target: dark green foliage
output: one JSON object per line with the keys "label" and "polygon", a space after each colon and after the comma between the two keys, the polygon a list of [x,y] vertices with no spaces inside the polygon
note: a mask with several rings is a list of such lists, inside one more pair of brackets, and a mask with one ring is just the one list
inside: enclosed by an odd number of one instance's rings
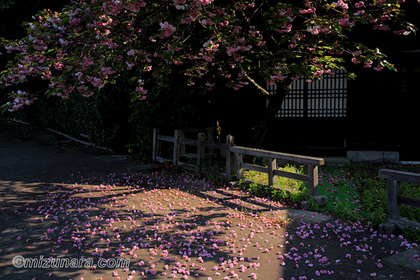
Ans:
{"label": "dark green foliage", "polygon": [[174,79],[173,85],[167,88],[159,87],[153,87],[147,94],[146,100],[132,100],[126,84],[130,82],[128,78],[121,77],[117,84],[109,84],[98,93],[88,98],[77,95],[72,95],[72,99],[65,101],[57,97],[43,97],[35,103],[17,112],[6,114],[10,117],[15,117],[36,125],[53,129],[92,143],[99,146],[110,148],[119,153],[127,153],[136,158],[144,160],[150,160],[151,154],[153,128],[160,128],[163,134],[171,135],[175,129],[192,128],[205,128],[216,124],[212,113],[213,104],[200,88],[193,89],[184,85],[182,78]]}
{"label": "dark green foliage", "polygon": [[0,0],[0,37],[15,39],[23,37],[25,34],[25,30],[22,26],[22,22],[27,22],[32,20],[32,16],[36,14],[37,12],[45,9],[49,9],[54,11],[58,11],[62,9],[62,7],[70,2],[70,0]]}
{"label": "dark green foliage", "polygon": [[[371,213],[370,218],[375,225],[384,222],[386,219],[387,205],[387,180],[377,178],[378,170],[382,167],[375,165],[363,165],[356,169],[355,170],[355,178],[358,182],[358,186],[357,190],[359,191],[361,200],[366,212]],[[419,185],[401,182],[401,195],[416,198],[420,198],[420,187]],[[401,204],[401,216],[413,221],[420,222],[420,208],[410,207]],[[393,167],[390,169],[405,170],[410,167],[398,166],[398,165]],[[414,172],[419,172],[415,167],[411,167],[415,170],[407,170]]]}
{"label": "dark green foliage", "polygon": [[33,124],[43,127],[47,127],[71,135],[71,136],[119,151],[126,141],[128,124],[127,119],[129,115],[129,106],[130,102],[128,95],[120,92],[122,90],[115,86],[111,86],[105,91],[103,91],[89,98],[77,96],[67,102],[54,97],[50,98],[45,98],[19,112],[10,115],[15,116]]}

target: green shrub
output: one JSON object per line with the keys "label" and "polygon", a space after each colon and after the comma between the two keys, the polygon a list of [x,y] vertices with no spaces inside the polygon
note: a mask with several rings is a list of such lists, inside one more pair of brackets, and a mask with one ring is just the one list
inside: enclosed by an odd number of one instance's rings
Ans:
{"label": "green shrub", "polygon": [[163,132],[172,134],[174,129],[193,128],[203,128],[215,125],[214,114],[211,112],[214,108],[208,97],[204,97],[205,91],[197,87],[193,90],[184,84],[182,78],[177,77],[172,79],[172,84],[167,88],[148,86],[149,90],[145,101],[132,100],[127,84],[131,82],[128,77],[121,77],[119,81],[114,84],[109,84],[98,93],[88,98],[75,94],[70,99],[65,101],[57,97],[48,97],[42,96],[33,104],[17,112],[7,114],[8,116],[17,118],[38,126],[51,128],[83,140],[88,141],[99,146],[104,146],[121,153],[127,153],[136,158],[147,160],[151,160],[152,132],[155,127],[161,128]]}
{"label": "green shrub", "polygon": [[123,151],[126,142],[128,131],[129,97],[116,86],[110,86],[105,90],[98,93],[89,98],[74,95],[72,99],[65,102],[61,99],[56,97],[47,98],[43,97],[35,103],[12,115],[16,117],[35,125],[42,127],[47,127],[100,146],[104,146],[119,151]]}
{"label": "green shrub", "polygon": [[[401,182],[401,195],[420,199],[420,185],[413,184]],[[402,205],[401,208],[401,216],[413,221],[420,222],[420,208],[412,207],[404,205]]]}

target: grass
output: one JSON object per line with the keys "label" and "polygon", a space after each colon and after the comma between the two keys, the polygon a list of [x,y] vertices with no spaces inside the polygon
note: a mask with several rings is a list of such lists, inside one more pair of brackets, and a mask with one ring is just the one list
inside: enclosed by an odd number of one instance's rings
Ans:
{"label": "grass", "polygon": [[320,183],[319,184],[319,194],[327,196],[328,200],[327,204],[321,208],[322,211],[329,212],[343,219],[350,220],[354,220],[365,219],[369,217],[368,213],[363,204],[357,187],[357,183],[353,176],[347,170],[328,167],[321,170],[319,176]]}
{"label": "grass", "polygon": [[[244,177],[248,180],[253,182],[250,184],[241,184],[248,187],[246,187],[249,192],[259,196],[270,197],[275,200],[288,200],[293,203],[298,203],[305,199],[307,191],[307,185],[300,181],[278,176],[274,186],[267,187],[268,183],[268,178],[266,174],[255,171],[249,170],[244,172]],[[304,168],[300,166],[287,165],[284,167],[277,168],[288,172],[303,174]]]}
{"label": "grass", "polygon": [[[324,195],[328,197],[328,203],[324,206],[320,207],[313,203],[311,203],[313,210],[325,212],[329,213],[341,219],[353,221],[362,221],[367,224],[372,226],[376,226],[386,221],[387,205],[387,181],[383,179],[378,179],[378,170],[382,168],[387,168],[420,173],[420,167],[413,166],[370,164],[356,164],[343,167],[321,166],[319,174],[319,194]],[[270,197],[277,200],[286,200],[294,204],[307,199],[307,185],[300,181],[279,177],[276,183],[276,187],[265,187],[268,183],[267,175],[256,171],[246,171],[244,175],[246,179],[254,181],[246,187],[248,191],[256,195]],[[420,198],[420,185],[412,184],[401,182],[401,191],[402,195],[416,198]],[[414,221],[420,222],[420,208],[409,207],[402,204],[401,209],[401,216]],[[306,170],[300,166],[288,165],[282,168],[285,171],[302,174],[306,174]],[[415,239],[420,240],[420,230],[409,233]]]}
{"label": "grass", "polygon": [[[303,182],[287,178],[278,176],[275,185],[280,186],[286,186],[288,189],[293,190],[302,190],[307,187],[305,186]],[[256,183],[264,185],[268,185],[268,178],[266,174],[260,172],[249,170],[244,172],[244,176],[248,179],[250,179]],[[293,173],[304,174],[304,166],[287,165],[283,167],[279,167],[279,169],[285,171]]]}

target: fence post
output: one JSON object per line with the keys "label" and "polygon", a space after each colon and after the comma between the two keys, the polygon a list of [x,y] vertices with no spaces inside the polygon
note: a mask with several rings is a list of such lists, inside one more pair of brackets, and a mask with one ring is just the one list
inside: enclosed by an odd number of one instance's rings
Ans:
{"label": "fence post", "polygon": [[205,133],[202,133],[202,132],[198,134],[197,147],[197,173],[201,174],[203,166],[204,162],[204,148],[203,143],[205,139]]}
{"label": "fence post", "polygon": [[175,130],[174,137],[174,142],[173,159],[173,165],[176,166],[178,165],[179,160],[180,146],[179,142],[180,134],[181,134],[179,130]]}
{"label": "fence post", "polygon": [[400,205],[398,201],[398,198],[400,194],[400,182],[396,180],[389,178],[388,181],[388,218],[393,219],[399,219],[400,217]]}
{"label": "fence post", "polygon": [[278,168],[277,167],[276,159],[273,159],[269,158],[268,165],[268,182],[269,186],[273,186],[277,180],[277,176],[274,175],[274,170]]}
{"label": "fence post", "polygon": [[235,151],[234,155],[234,159],[235,165],[234,163],[235,169],[235,173],[238,179],[240,179],[242,177],[242,173],[243,167],[242,169],[243,163],[243,154],[241,153],[236,153]]}
{"label": "fence post", "polygon": [[234,144],[234,140],[233,136],[229,135],[227,135],[226,138],[226,179],[229,180],[230,178],[234,173],[234,163],[231,151],[230,150],[230,146],[231,148]]}
{"label": "fence post", "polygon": [[158,141],[157,137],[159,132],[159,129],[155,128],[153,130],[153,139],[152,156],[152,160],[155,162],[157,158],[158,154]]}
{"label": "fence post", "polygon": [[[182,154],[186,154],[186,145],[184,144],[180,144],[180,152],[181,156]],[[181,138],[185,138],[185,132],[183,130],[179,130],[179,137]]]}
{"label": "fence post", "polygon": [[310,165],[308,165],[308,181],[309,187],[308,185],[309,191],[309,195],[313,197],[314,196],[318,195],[318,166]]}

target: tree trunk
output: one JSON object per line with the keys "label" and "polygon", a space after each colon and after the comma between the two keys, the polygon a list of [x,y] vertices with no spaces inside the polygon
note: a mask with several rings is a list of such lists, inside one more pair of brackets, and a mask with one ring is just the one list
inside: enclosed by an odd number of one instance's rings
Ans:
{"label": "tree trunk", "polygon": [[252,147],[259,148],[263,145],[266,135],[275,119],[278,112],[285,98],[293,83],[293,80],[287,80],[277,84],[277,89],[275,93],[268,96],[268,104],[266,109],[264,113],[257,124],[253,128],[251,134],[250,140],[250,144]]}

